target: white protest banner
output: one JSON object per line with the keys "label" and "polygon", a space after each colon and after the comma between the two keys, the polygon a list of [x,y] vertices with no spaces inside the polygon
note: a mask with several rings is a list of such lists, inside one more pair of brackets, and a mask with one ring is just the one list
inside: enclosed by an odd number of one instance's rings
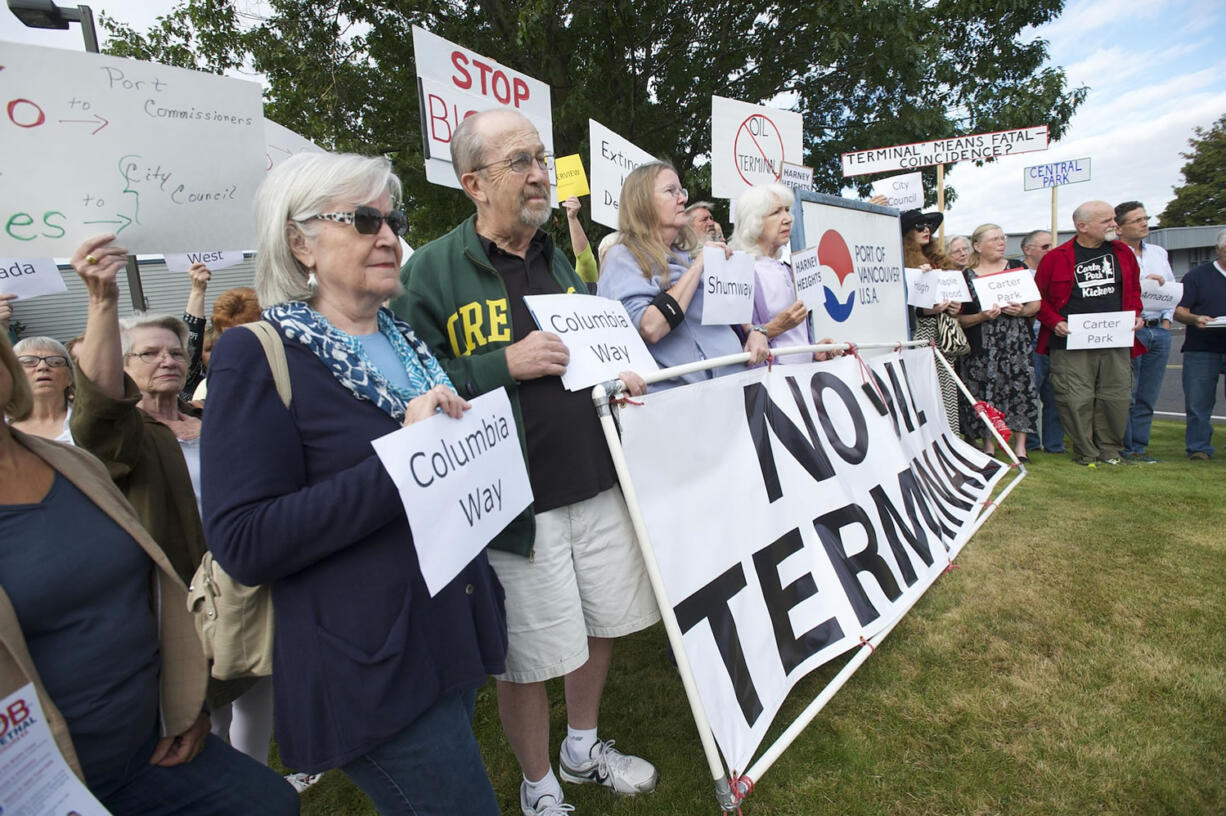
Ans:
{"label": "white protest banner", "polygon": [[412,531],[419,564],[431,597],[448,584],[498,533],[533,500],[512,409],[504,388],[471,399],[471,408],[458,420],[440,413],[371,441],[376,452],[399,491]]}
{"label": "white protest banner", "polygon": [[812,189],[813,184],[814,168],[785,161],[781,163],[782,171],[779,181],[786,186],[795,189]]}
{"label": "white protest banner", "polygon": [[[892,342],[907,336],[907,313],[901,242],[898,217],[849,206],[832,197],[822,197],[821,201],[802,199],[800,214],[793,228],[793,240],[817,250],[823,297],[812,313],[814,335],[859,343]],[[801,192],[802,196],[819,195]]]}
{"label": "white protest banner", "polygon": [[924,199],[922,179],[922,173],[917,172],[881,179],[873,182],[871,189],[874,196],[880,195],[887,198],[886,206],[902,211],[913,209],[922,209],[924,205]]}
{"label": "white protest banner", "polygon": [[1142,306],[1144,311],[1162,311],[1173,310],[1179,303],[1182,298],[1183,290],[1183,284],[1175,281],[1165,281],[1160,284],[1151,278],[1143,277],[1140,282]]}
{"label": "white protest banner", "polygon": [[1020,304],[1039,300],[1040,296],[1031,273],[1026,268],[1021,268],[977,276],[971,280],[980,301],[981,309],[988,310],[992,305],[1004,306],[1011,303]]}
{"label": "white protest banner", "polygon": [[0,699],[0,814],[18,816],[106,816],[110,813],[91,793],[67,764],[60,752],[52,734],[33,683],[27,683]]}
{"label": "white protest banner", "polygon": [[941,299],[937,295],[937,276],[935,270],[923,270],[906,266],[904,273],[907,286],[907,305],[919,308],[930,308]]}
{"label": "white protest banner", "polygon": [[43,295],[66,291],[66,284],[54,260],[47,258],[0,258],[0,294],[16,294],[21,300]]}
{"label": "white protest banner", "polygon": [[452,135],[462,120],[472,113],[497,108],[512,108],[527,117],[536,128],[547,152],[553,153],[552,117],[549,85],[416,26],[412,26],[413,46],[417,76],[427,179],[433,183],[458,189],[460,185],[451,167],[450,144]]}
{"label": "white protest banner", "polygon": [[265,175],[265,141],[260,84],[135,60],[4,42],[3,75],[7,101],[0,124],[0,255],[19,257],[67,257],[88,236],[112,231],[130,252],[192,251],[204,247],[255,245],[251,208],[255,190]]}
{"label": "white protest banner", "polygon": [[1070,314],[1067,320],[1069,331],[1067,339],[1067,349],[1072,350],[1103,348],[1133,347],[1134,342],[1134,329],[1136,313],[1131,311],[1082,314]]}
{"label": "white protest banner", "polygon": [[802,301],[811,312],[824,304],[824,292],[817,247],[811,247],[791,253],[791,262],[796,289],[797,298]]}
{"label": "white protest banner", "polygon": [[752,317],[755,282],[754,270],[755,260],[753,255],[742,251],[735,251],[729,259],[725,257],[724,249],[720,247],[703,247],[703,267],[699,285],[703,288],[702,325],[727,325],[748,323]]}
{"label": "white protest banner", "polygon": [[755,185],[780,181],[783,161],[801,162],[803,154],[803,121],[800,114],[765,106],[756,105],[712,95],[712,128],[711,191],[714,196],[736,199],[746,189]]}
{"label": "white protest banner", "polygon": [[524,301],[540,329],[557,334],[569,351],[570,358],[562,378],[562,385],[569,391],[581,390],[616,378],[620,372],[629,370],[640,374],[658,370],[658,366],[621,302],[597,296],[581,294],[524,295]]}
{"label": "white protest banner", "polygon": [[327,152],[312,141],[281,125],[271,120],[265,119],[266,169],[270,170],[291,156],[303,152]]}
{"label": "white protest banner", "polygon": [[957,270],[935,270],[937,277],[937,302],[944,300],[956,301],[961,303],[970,302],[972,298],[963,273]]}
{"label": "white protest banner", "polygon": [[235,266],[243,262],[244,258],[244,252],[239,250],[195,252],[172,254],[165,254],[164,259],[168,270],[175,272],[186,272],[194,263],[203,263],[212,271],[217,271]]}
{"label": "white protest banner", "polygon": [[745,770],[788,692],[807,673],[886,629],[942,572],[967,541],[971,524],[1007,468],[958,438],[946,422],[932,351],[920,349],[874,357],[868,362],[885,401],[879,413],[864,388],[857,359],[759,368],[645,396],[642,406],[621,413],[622,443],[633,487],[664,584],[662,605],[674,611],[704,711],[728,768]]}
{"label": "white protest banner", "polygon": [[910,170],[939,164],[985,160],[1004,156],[1044,150],[1048,149],[1048,127],[1039,126],[878,148],[841,154],[844,177],[897,170]]}
{"label": "white protest banner", "polygon": [[1091,160],[1087,157],[1067,161],[1055,162],[1027,167],[1023,169],[1024,190],[1029,191],[1089,181],[1091,180]]}
{"label": "white protest banner", "polygon": [[591,214],[592,220],[614,229],[618,229],[618,209],[621,191],[626,176],[638,165],[655,161],[655,157],[596,121],[589,120]]}

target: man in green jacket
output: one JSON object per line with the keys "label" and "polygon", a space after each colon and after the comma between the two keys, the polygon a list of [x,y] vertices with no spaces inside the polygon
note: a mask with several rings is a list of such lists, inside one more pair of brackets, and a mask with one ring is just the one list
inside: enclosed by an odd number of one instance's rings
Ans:
{"label": "man in green jacket", "polygon": [[[567,392],[560,383],[570,355],[556,334],[535,329],[524,295],[586,292],[585,285],[541,227],[551,215],[549,169],[552,163],[533,124],[516,112],[496,109],[470,116],[455,131],[451,143],[453,169],[478,212],[447,235],[416,250],[402,270],[407,292],[392,305],[429,346],[462,396],[471,397],[505,387],[515,410],[535,503],[490,543],[489,559],[505,589],[509,643],[507,673],[498,677],[498,704],[504,730],[523,771],[520,799],[525,816],[570,812],[549,759],[549,708],[545,680],[564,675],[569,733],[560,751],[560,776],[568,782],[603,784],[624,795],[654,790],[658,773],[648,761],[621,753],[597,737],[598,706],[611,659],[613,639],[651,626],[659,616],[597,416],[587,391]],[[636,374],[621,374],[633,393],[644,393],[644,383]]]}

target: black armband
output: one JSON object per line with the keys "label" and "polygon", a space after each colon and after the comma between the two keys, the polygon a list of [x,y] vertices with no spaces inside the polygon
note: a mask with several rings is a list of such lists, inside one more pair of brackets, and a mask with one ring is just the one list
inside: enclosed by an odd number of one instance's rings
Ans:
{"label": "black armband", "polygon": [[655,306],[664,316],[672,330],[683,323],[685,318],[684,312],[675,299],[666,292],[662,292],[651,301],[651,305]]}

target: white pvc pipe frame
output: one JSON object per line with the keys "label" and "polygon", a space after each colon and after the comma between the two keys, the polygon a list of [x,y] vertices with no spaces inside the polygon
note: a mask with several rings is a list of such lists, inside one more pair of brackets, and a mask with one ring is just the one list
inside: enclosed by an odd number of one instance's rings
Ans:
{"label": "white pvc pipe frame", "polygon": [[[695,684],[693,672],[684,649],[681,633],[664,587],[663,581],[628,468],[609,401],[624,390],[624,382],[616,380],[595,386],[592,394],[649,577],[715,786],[717,799],[724,812],[737,810],[750,789],[744,780],[758,781],[782,755],[908,612],[920,596],[914,599],[891,620],[881,632],[863,644],[815,698],[745,772],[738,777],[726,771]],[[959,532],[947,553],[950,563],[1026,474],[1025,468],[994,426],[981,413],[980,418],[1001,449],[1008,452],[1017,473],[995,498],[977,501],[979,512],[974,521]],[[972,406],[976,401],[944,356],[928,340],[885,343],[848,344],[844,343],[820,344],[772,349],[773,354],[811,353],[819,351],[890,350],[928,346]],[[748,361],[749,353],[739,353],[664,369],[641,376],[648,385],[685,374]]]}

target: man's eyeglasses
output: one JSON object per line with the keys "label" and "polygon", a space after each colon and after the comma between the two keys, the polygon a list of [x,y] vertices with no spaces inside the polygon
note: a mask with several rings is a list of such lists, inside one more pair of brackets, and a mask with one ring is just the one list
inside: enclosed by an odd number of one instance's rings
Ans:
{"label": "man's eyeglasses", "polygon": [[476,172],[500,165],[506,165],[509,170],[516,174],[523,174],[529,171],[534,163],[548,174],[554,166],[554,155],[549,153],[543,153],[535,156],[525,153],[520,153],[510,158],[496,161],[475,168],[470,172]]}
{"label": "man's eyeglasses", "polygon": [[683,187],[671,186],[671,185],[659,191],[671,197],[678,198],[688,198],[688,191]]}
{"label": "man's eyeglasses", "polygon": [[346,212],[321,213],[309,216],[300,220],[322,219],[344,224],[352,224],[358,233],[365,235],[373,235],[378,234],[385,220],[395,236],[404,236],[407,232],[407,218],[404,211],[397,209],[384,214],[374,207],[362,206]]}
{"label": "man's eyeglasses", "polygon": [[155,349],[131,353],[126,356],[133,357],[138,357],[143,363],[150,364],[159,363],[164,356],[169,356],[174,362],[186,362],[187,356],[185,352],[181,349]]}
{"label": "man's eyeglasses", "polygon": [[51,355],[47,356],[33,355],[21,355],[17,357],[22,367],[32,369],[37,367],[40,362],[46,362],[49,367],[54,368],[65,368],[68,364],[68,358],[62,355]]}
{"label": "man's eyeglasses", "polygon": [[1152,220],[1152,217],[1145,216],[1147,217],[1135,217],[1121,223],[1122,226],[1137,226],[1145,224]]}

